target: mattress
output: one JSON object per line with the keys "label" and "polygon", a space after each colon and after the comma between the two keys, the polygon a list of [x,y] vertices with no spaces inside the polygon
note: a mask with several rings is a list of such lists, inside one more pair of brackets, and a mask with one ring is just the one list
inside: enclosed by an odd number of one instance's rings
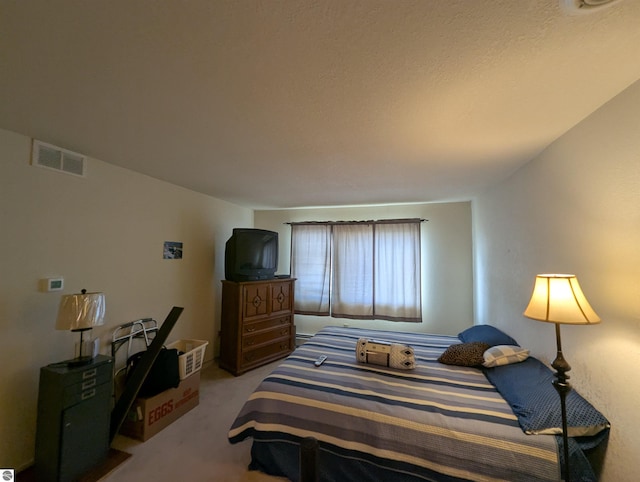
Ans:
{"label": "mattress", "polygon": [[[236,443],[249,437],[254,438],[250,468],[299,481],[299,444],[305,437],[314,437],[319,445],[317,460],[319,480],[344,482],[370,480],[401,481],[424,480],[445,481],[466,480],[489,481],[560,481],[559,437],[551,435],[527,435],[510,405],[479,368],[442,365],[436,360],[448,346],[460,342],[458,337],[337,327],[326,327],[298,348],[259,385],[243,406],[228,433],[230,443]],[[362,337],[409,345],[415,354],[416,366],[410,371],[357,362],[355,351],[356,341]],[[593,480],[593,475],[586,463],[582,480]],[[327,355],[326,361],[317,368],[313,362],[321,355]],[[582,458],[573,470],[582,470]]]}

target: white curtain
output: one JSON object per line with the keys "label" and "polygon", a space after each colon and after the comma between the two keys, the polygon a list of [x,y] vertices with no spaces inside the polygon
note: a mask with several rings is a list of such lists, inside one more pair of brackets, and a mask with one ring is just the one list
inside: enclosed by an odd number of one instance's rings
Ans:
{"label": "white curtain", "polygon": [[295,289],[295,309],[297,313],[328,316],[330,312],[330,285],[331,263],[331,226],[326,224],[312,224],[308,225],[292,225],[291,268],[292,277],[296,278]]}
{"label": "white curtain", "polygon": [[331,311],[333,316],[347,318],[373,318],[374,313],[373,302],[373,269],[373,225],[367,224],[348,224],[333,226],[334,261],[333,297]]}
{"label": "white curtain", "polygon": [[387,221],[292,224],[292,247],[291,256],[292,276],[296,277],[296,313],[324,315],[347,318],[421,322],[421,299],[420,220],[395,220]]}
{"label": "white curtain", "polygon": [[421,321],[421,290],[420,223],[401,223],[385,224],[375,224],[375,262],[374,293],[375,319],[401,319],[407,321]]}

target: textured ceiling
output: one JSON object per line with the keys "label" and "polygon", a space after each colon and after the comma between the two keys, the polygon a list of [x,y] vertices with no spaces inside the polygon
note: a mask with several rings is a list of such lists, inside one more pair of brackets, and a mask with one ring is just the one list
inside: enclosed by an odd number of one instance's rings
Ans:
{"label": "textured ceiling", "polygon": [[442,201],[467,199],[513,172],[597,108],[640,78],[640,0],[621,0],[590,14],[570,14],[562,6],[572,0],[296,0],[292,1],[202,0],[1,0],[0,5],[0,126],[72,150],[241,205],[263,208]]}

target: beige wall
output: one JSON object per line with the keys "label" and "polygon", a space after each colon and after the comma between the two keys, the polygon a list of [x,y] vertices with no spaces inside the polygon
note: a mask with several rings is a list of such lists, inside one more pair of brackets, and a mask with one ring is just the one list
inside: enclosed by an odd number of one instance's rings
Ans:
{"label": "beige wall", "polygon": [[352,207],[324,209],[304,209],[265,211],[255,211],[255,227],[279,231],[279,273],[289,273],[291,229],[284,223],[309,220],[322,221],[382,219],[397,218],[423,218],[429,221],[422,223],[421,235],[422,239],[423,323],[403,323],[384,321],[347,320],[334,318],[296,315],[295,322],[298,333],[313,334],[325,325],[344,325],[380,329],[449,334],[456,334],[473,323],[471,208],[470,202],[449,203],[415,204],[371,207]]}
{"label": "beige wall", "polygon": [[547,361],[555,359],[555,336],[553,326],[527,319],[521,315],[529,300],[535,275],[544,272],[575,273],[591,305],[602,319],[602,324],[591,326],[565,326],[561,328],[564,354],[573,368],[570,373],[572,384],[609,418],[612,424],[611,436],[602,481],[637,481],[637,457],[640,450],[640,414],[637,408],[640,397],[640,386],[637,369],[640,364],[640,83],[636,83],[558,140],[538,157],[508,179],[475,200],[473,206],[477,322],[496,324]]}
{"label": "beige wall", "polygon": [[[101,339],[101,352],[109,353],[109,344],[114,326],[143,317],[152,317],[162,322],[174,304],[186,308],[168,340],[191,337],[210,341],[205,359],[212,360],[219,327],[220,280],[224,274],[224,243],[236,225],[253,225],[253,211],[202,195],[93,159],[88,160],[86,179],[29,165],[30,138],[0,129],[0,158],[2,169],[0,180],[0,311],[2,376],[0,382],[0,466],[21,469],[30,464],[34,454],[36,413],[39,367],[72,357],[77,335],[53,329],[61,292],[44,293],[38,290],[39,279],[51,276],[64,276],[65,293],[78,292],[83,288],[105,292],[107,304],[105,325],[92,330]],[[162,260],[163,241],[180,241],[184,243],[184,258],[180,260]]]}

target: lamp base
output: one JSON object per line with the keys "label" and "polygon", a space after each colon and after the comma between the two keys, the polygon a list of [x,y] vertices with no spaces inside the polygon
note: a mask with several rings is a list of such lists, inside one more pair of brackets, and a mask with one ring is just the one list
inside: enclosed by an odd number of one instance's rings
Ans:
{"label": "lamp base", "polygon": [[561,404],[562,432],[564,464],[564,482],[570,482],[571,478],[569,457],[568,440],[568,428],[566,404],[566,398],[568,394],[572,389],[567,372],[571,370],[569,363],[565,360],[562,351],[560,330],[560,326],[557,322],[555,325],[556,332],[557,352],[556,358],[551,365],[556,371],[553,385],[559,395]]}

